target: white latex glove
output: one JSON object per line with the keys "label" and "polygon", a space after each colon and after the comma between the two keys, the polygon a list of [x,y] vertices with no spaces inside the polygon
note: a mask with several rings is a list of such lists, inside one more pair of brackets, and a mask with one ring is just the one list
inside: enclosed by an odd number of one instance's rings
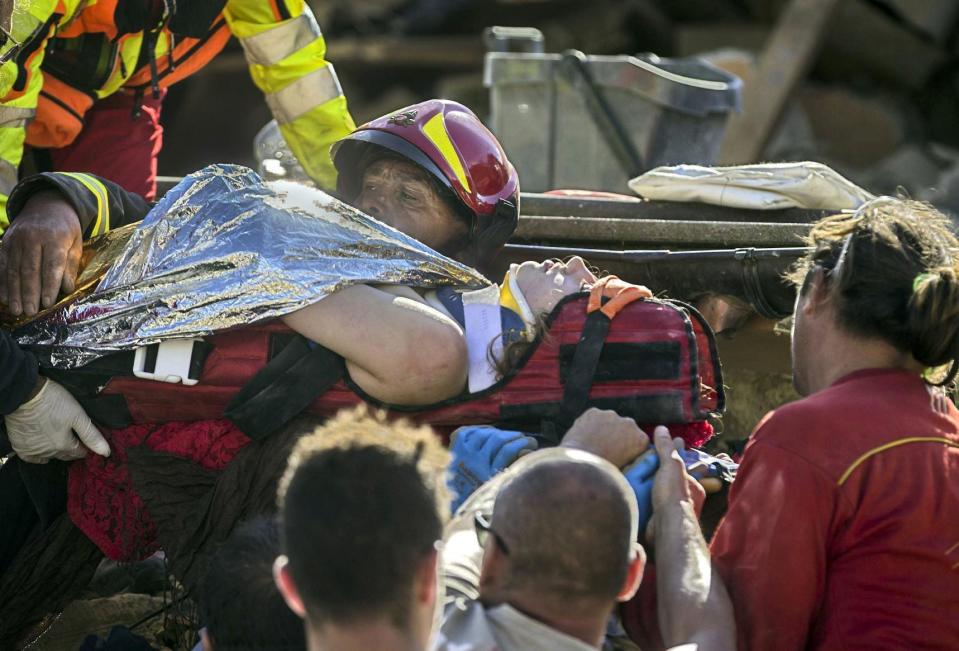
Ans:
{"label": "white latex glove", "polygon": [[56,382],[47,379],[38,394],[15,411],[4,417],[8,435],[12,448],[23,461],[31,463],[46,463],[52,458],[63,460],[74,460],[86,456],[87,448],[102,456],[110,456],[110,446],[80,405],[68,391]]}

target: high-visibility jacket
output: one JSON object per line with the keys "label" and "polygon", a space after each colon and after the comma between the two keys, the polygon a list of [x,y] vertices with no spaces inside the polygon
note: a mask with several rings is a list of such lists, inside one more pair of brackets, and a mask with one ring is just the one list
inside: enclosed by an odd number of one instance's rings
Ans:
{"label": "high-visibility jacket", "polygon": [[[11,27],[11,36],[0,48],[0,55],[13,54],[0,68],[0,228],[6,228],[5,200],[16,182],[24,144],[54,149],[71,144],[83,127],[83,116],[95,101],[117,92],[153,93],[197,71],[223,49],[231,34],[236,35],[243,47],[254,83],[261,89],[285,139],[307,173],[323,188],[334,188],[336,174],[329,157],[329,146],[355,128],[333,67],[325,59],[326,44],[307,4],[302,0],[192,0],[171,5],[165,2],[137,3],[114,0],[33,0],[17,4]],[[150,4],[156,5],[157,14],[148,16]]]}

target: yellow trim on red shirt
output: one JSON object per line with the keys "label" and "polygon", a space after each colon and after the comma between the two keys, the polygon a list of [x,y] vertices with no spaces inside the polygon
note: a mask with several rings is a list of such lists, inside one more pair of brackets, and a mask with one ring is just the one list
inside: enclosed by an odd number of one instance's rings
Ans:
{"label": "yellow trim on red shirt", "polygon": [[934,442],[943,443],[951,447],[959,448],[959,443],[943,437],[911,437],[890,442],[868,451],[854,461],[841,476],[837,482],[837,486],[842,486],[852,473],[863,463],[873,456],[892,448],[911,443],[928,442]]}

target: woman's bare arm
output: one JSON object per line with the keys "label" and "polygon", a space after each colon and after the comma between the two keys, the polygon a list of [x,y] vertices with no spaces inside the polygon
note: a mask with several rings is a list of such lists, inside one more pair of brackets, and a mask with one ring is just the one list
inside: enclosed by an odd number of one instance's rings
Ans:
{"label": "woman's bare arm", "polygon": [[338,291],[314,304],[284,317],[284,322],[298,332],[344,357],[351,377],[362,389],[377,399],[396,404],[427,404],[457,395],[465,386],[468,366],[465,340],[461,329],[456,322],[422,302],[409,297],[397,296],[369,286],[359,285]]}

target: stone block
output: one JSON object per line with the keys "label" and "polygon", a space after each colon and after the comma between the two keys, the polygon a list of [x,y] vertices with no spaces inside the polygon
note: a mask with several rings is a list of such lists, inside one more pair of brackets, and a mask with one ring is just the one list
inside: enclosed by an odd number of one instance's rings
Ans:
{"label": "stone block", "polygon": [[928,149],[915,144],[910,144],[899,149],[864,172],[863,177],[865,186],[874,193],[894,195],[902,188],[911,196],[919,196],[937,185],[944,168],[944,162],[932,155]]}
{"label": "stone block", "polygon": [[800,91],[798,101],[809,123],[821,155],[854,166],[867,166],[891,154],[904,143],[906,136],[906,120],[904,111],[895,97],[871,97],[857,93],[846,87],[808,85]]}
{"label": "stone block", "polygon": [[698,22],[677,25],[675,31],[676,55],[681,56],[696,56],[705,52],[737,50],[752,54],[761,52],[770,31],[769,26],[755,23],[716,23]]}
{"label": "stone block", "polygon": [[828,78],[846,81],[865,75],[909,89],[920,89],[947,59],[945,51],[877,7],[862,0],[843,0],[836,9],[816,66],[817,74]]}
{"label": "stone block", "polygon": [[931,36],[938,43],[945,43],[954,29],[959,12],[959,1],[955,0],[880,0],[880,4],[884,4],[909,24]]}

